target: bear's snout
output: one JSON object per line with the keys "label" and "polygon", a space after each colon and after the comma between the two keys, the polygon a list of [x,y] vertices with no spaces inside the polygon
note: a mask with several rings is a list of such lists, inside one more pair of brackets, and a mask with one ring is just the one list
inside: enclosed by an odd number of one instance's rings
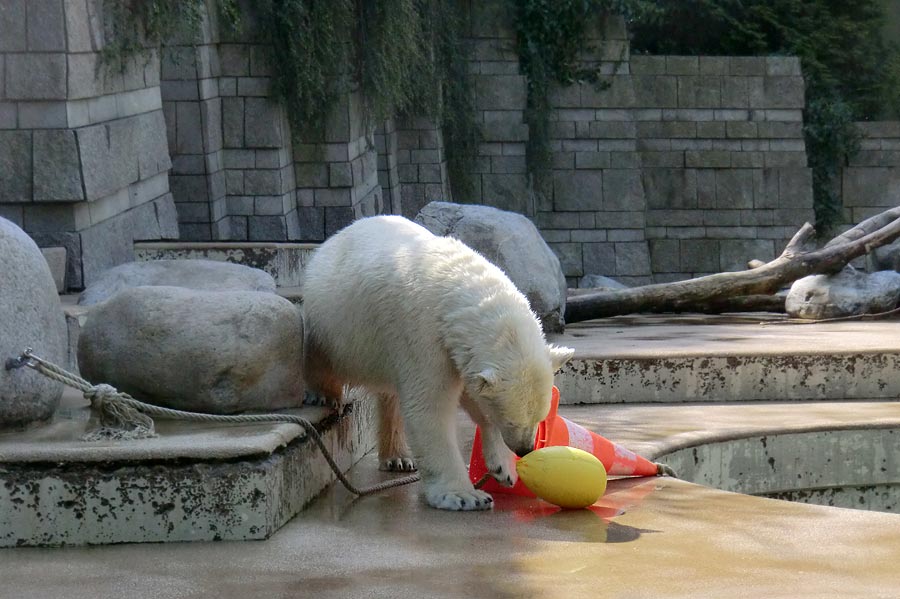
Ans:
{"label": "bear's snout", "polygon": [[523,457],[534,449],[535,438],[537,431],[536,427],[508,427],[501,430],[504,441],[511,451],[515,453],[518,457]]}
{"label": "bear's snout", "polygon": [[521,458],[525,457],[529,453],[533,450],[533,446],[531,445],[525,447],[520,447],[513,450],[516,455]]}

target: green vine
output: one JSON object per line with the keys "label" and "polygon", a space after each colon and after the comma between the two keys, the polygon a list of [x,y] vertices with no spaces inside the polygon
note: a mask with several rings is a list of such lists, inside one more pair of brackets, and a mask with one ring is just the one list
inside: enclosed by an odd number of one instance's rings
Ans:
{"label": "green vine", "polygon": [[350,87],[353,77],[351,66],[353,48],[349,40],[352,30],[355,6],[353,0],[260,0],[252,5],[259,22],[260,41],[265,41],[273,71],[272,94],[284,105],[293,127],[302,132],[320,131],[339,95]]}
{"label": "green vine", "polygon": [[529,129],[529,137],[526,146],[526,162],[534,190],[538,194],[549,196],[549,175],[552,158],[552,150],[550,144],[551,89],[554,84],[565,85],[584,83],[603,86],[599,70],[583,67],[579,59],[582,51],[587,48],[587,29],[590,22],[597,19],[597,3],[589,0],[514,0],[514,19],[521,72],[525,75],[527,84],[527,103],[524,117]]}
{"label": "green vine", "polygon": [[[206,0],[103,0],[102,8],[105,43],[101,51],[101,62],[106,65],[123,68],[126,60],[142,53],[149,47],[156,47],[165,39],[195,40],[201,28],[206,12]],[[239,13],[236,0],[216,0],[216,7],[226,26],[233,29],[238,27]]]}
{"label": "green vine", "polygon": [[[236,30],[246,17],[256,22],[257,41],[265,45],[273,68],[272,93],[285,107],[294,132],[308,142],[320,139],[337,100],[358,87],[365,102],[366,123],[378,123],[404,112],[432,118],[443,127],[452,188],[461,196],[469,195],[478,135],[465,51],[459,0],[258,0],[249,4],[252,14],[242,14],[235,0],[216,0],[217,10],[226,25]],[[205,0],[103,0],[110,41],[103,50],[107,63],[119,63],[121,58],[170,39],[196,40],[205,15]]]}

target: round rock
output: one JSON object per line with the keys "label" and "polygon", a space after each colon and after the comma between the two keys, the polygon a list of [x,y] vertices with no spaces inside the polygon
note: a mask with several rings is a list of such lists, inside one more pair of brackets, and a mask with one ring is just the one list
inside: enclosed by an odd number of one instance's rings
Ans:
{"label": "round rock", "polygon": [[105,271],[90,285],[81,294],[78,301],[79,305],[93,305],[105,301],[123,289],[141,286],[171,286],[197,290],[218,291],[254,291],[275,293],[276,285],[274,278],[263,270],[243,265],[210,260],[180,259],[125,263]]}
{"label": "round rock", "polygon": [[68,352],[67,327],[54,280],[43,254],[32,239],[16,225],[0,217],[0,326],[0,429],[17,427],[33,422],[48,419],[58,406],[64,386],[47,378],[28,368],[5,369],[7,359],[17,357],[30,346],[36,355],[62,366],[66,366]]}
{"label": "round rock", "polygon": [[525,217],[519,214],[481,205],[463,205],[445,202],[431,202],[422,208],[415,220],[436,235],[454,237],[480,253],[501,269],[527,298],[533,311],[538,315],[546,332],[561,332],[564,327],[564,316],[566,296],[566,282],[558,258],[544,241],[534,224]]}
{"label": "round rock", "polygon": [[897,307],[900,296],[900,273],[892,271],[880,271],[869,274],[848,268],[835,275],[813,275],[794,281],[786,297],[785,310],[791,317],[809,319],[819,319],[885,312]]}
{"label": "round rock", "polygon": [[209,292],[162,286],[127,288],[91,310],[78,340],[78,361],[82,376],[94,384],[107,383],[142,400],[171,408],[220,414],[299,407],[302,402],[302,321],[299,309],[290,302],[274,294],[248,291]]}

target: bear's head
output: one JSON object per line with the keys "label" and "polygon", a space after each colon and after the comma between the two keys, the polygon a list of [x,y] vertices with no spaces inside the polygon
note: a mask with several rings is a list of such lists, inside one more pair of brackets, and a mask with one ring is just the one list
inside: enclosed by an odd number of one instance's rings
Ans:
{"label": "bear's head", "polygon": [[541,334],[540,344],[508,344],[507,351],[496,352],[493,363],[479,371],[466,385],[467,391],[494,425],[500,430],[505,443],[516,455],[523,456],[532,451],[538,425],[548,414],[550,408],[554,373],[572,357],[574,350],[545,343]]}

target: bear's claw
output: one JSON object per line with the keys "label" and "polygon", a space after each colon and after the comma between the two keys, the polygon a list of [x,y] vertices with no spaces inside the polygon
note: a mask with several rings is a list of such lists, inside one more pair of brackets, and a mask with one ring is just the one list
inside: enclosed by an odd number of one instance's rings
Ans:
{"label": "bear's claw", "polygon": [[379,470],[394,472],[412,472],[418,470],[415,462],[412,458],[406,457],[393,457],[382,461],[379,466]]}
{"label": "bear's claw", "polygon": [[506,473],[505,468],[501,466],[492,470],[492,476],[501,484],[505,486],[510,487],[514,486],[515,482],[510,474]]}
{"label": "bear's claw", "polygon": [[428,503],[434,508],[455,511],[469,511],[488,510],[493,508],[493,499],[491,495],[485,492],[474,489],[470,491],[453,491],[447,492],[437,491],[429,493],[427,499]]}
{"label": "bear's claw", "polygon": [[304,405],[315,406],[327,406],[329,402],[325,395],[321,394],[308,390],[306,390],[304,394],[303,403]]}

